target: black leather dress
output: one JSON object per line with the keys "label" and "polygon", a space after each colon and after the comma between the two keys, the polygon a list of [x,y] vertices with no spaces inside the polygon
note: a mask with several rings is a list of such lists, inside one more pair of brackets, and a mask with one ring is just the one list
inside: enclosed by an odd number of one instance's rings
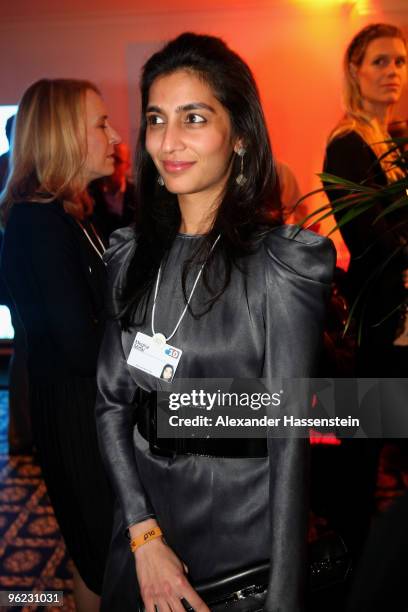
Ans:
{"label": "black leather dress", "polygon": [[[118,320],[112,320],[108,325],[99,360],[97,416],[100,445],[119,501],[110,555],[105,578],[102,609],[111,612],[125,612],[136,609],[137,585],[133,559],[125,533],[126,527],[150,517],[156,517],[168,543],[189,568],[189,578],[193,585],[270,558],[271,568],[266,609],[270,611],[299,612],[303,609],[303,591],[306,566],[307,488],[307,441],[300,439],[268,439],[268,456],[256,458],[234,458],[181,455],[172,458],[154,455],[134,424],[138,418],[137,389],[155,392],[160,381],[125,363],[137,330],[151,335],[151,302],[144,325],[122,333]],[[170,344],[184,350],[175,378],[237,378],[306,377],[310,375],[319,348],[334,262],[334,250],[330,241],[305,230],[290,239],[290,226],[269,231],[260,242],[256,251],[241,262],[240,269],[234,267],[229,287],[210,311],[197,320],[187,313]],[[183,234],[175,239],[163,269],[156,308],[155,329],[167,335],[171,333],[185,305],[181,284],[182,265],[196,247],[200,237]],[[126,266],[136,247],[136,237],[130,228],[116,231],[106,255],[111,282],[115,285],[121,284]],[[206,296],[204,286],[198,283],[191,308],[199,310]]]}

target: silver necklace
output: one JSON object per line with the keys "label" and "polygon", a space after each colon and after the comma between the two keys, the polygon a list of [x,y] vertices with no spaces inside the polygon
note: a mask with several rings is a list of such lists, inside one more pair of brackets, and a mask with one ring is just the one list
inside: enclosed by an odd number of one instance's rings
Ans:
{"label": "silver necklace", "polygon": [[155,311],[159,285],[162,269],[162,263],[160,265],[157,276],[155,288],[154,299],[152,309],[151,325],[153,340],[160,343],[166,343],[174,336],[180,325],[186,313],[201,275],[209,257],[215,247],[221,236],[220,233],[212,245],[207,258],[201,266],[195,280],[189,296],[186,305],[181,314],[172,333],[167,337],[161,333],[156,333],[154,325]]}
{"label": "silver necklace", "polygon": [[103,255],[106,250],[104,245],[96,231],[92,223],[90,223],[90,227],[92,228],[93,233],[97,240],[101,248],[101,252],[93,241],[90,236],[83,224],[78,220],[77,221],[77,222],[81,228],[89,242],[99,257],[103,260]]}

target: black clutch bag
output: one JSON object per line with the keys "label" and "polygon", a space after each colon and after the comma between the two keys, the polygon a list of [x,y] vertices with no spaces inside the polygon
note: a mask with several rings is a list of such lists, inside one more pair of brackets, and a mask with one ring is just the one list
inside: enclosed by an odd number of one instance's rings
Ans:
{"label": "black clutch bag", "polygon": [[[233,612],[259,612],[263,610],[267,589],[269,574],[269,562],[239,571],[231,575],[205,582],[194,587],[201,597],[205,601],[212,612],[222,612],[226,610]],[[346,581],[351,571],[351,558],[342,538],[334,533],[328,533],[309,545],[309,588],[312,593],[333,587]]]}
{"label": "black clutch bag", "polygon": [[352,563],[350,554],[342,538],[337,533],[327,533],[316,540],[309,545],[309,584],[311,592],[327,589],[346,582],[351,573],[352,567]]}
{"label": "black clutch bag", "polygon": [[213,612],[220,612],[229,608],[235,612],[257,612],[263,610],[263,606],[266,595],[269,572],[269,563],[265,562],[264,564],[243,570],[222,578],[209,581],[195,587],[197,592]]}

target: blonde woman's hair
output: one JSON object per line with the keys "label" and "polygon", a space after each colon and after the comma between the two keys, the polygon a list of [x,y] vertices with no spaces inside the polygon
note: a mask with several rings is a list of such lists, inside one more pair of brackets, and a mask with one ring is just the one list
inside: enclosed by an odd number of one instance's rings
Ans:
{"label": "blonde woman's hair", "polygon": [[372,149],[376,155],[387,178],[390,183],[402,178],[404,174],[395,164],[397,154],[390,153],[385,159],[381,157],[388,152],[391,146],[384,142],[388,137],[381,128],[378,122],[369,117],[364,111],[363,102],[358,82],[355,76],[355,69],[361,66],[368,46],[372,41],[381,38],[398,38],[406,45],[406,41],[401,30],[394,25],[382,23],[375,23],[367,26],[358,32],[351,41],[345,53],[343,64],[344,79],[343,86],[343,98],[346,114],[329,135],[329,142],[338,137],[353,131],[357,132]]}
{"label": "blonde woman's hair", "polygon": [[31,85],[24,94],[19,104],[12,136],[9,177],[0,199],[3,209],[3,218],[7,217],[8,211],[13,204],[24,201],[49,202],[57,198],[63,200],[67,212],[82,220],[92,209],[92,201],[86,193],[86,181],[83,171],[87,156],[85,95],[87,91],[91,90],[99,94],[97,87],[92,83],[84,80],[62,79],[42,79]]}

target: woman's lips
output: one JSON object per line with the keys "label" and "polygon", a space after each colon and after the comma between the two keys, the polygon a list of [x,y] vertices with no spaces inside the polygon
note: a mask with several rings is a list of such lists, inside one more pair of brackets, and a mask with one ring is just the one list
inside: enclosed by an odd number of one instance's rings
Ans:
{"label": "woman's lips", "polygon": [[184,170],[186,170],[192,167],[195,163],[195,162],[173,161],[163,161],[163,166],[166,172],[171,173],[178,173]]}

